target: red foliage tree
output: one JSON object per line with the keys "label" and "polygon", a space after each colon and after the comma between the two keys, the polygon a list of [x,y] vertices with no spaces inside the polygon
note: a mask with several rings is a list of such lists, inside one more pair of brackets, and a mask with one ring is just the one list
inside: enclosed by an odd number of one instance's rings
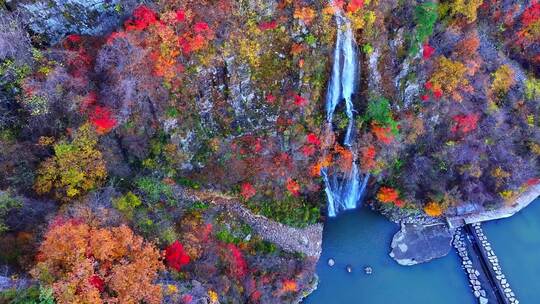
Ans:
{"label": "red foliage tree", "polygon": [[186,16],[184,10],[180,10],[182,9],[176,11],[176,21],[179,22],[183,22],[185,20]]}
{"label": "red foliage tree", "polygon": [[249,183],[246,182],[241,185],[241,194],[244,199],[248,200],[256,194],[256,189]]}
{"label": "red foliage tree", "polygon": [[96,129],[98,133],[103,134],[108,132],[115,127],[116,123],[116,119],[112,117],[111,111],[108,108],[100,106],[96,106],[90,116],[90,120]]}
{"label": "red foliage tree", "polygon": [[126,32],[122,31],[118,32],[112,32],[107,39],[106,43],[109,45],[112,45],[115,40],[118,39],[126,38],[127,36]]}
{"label": "red foliage tree", "polygon": [[306,138],[307,142],[314,145],[318,145],[317,146],[321,144],[321,142],[318,137],[313,133],[311,133],[306,136]]}
{"label": "red foliage tree", "polygon": [[259,29],[263,31],[269,30],[273,30],[273,29],[277,28],[277,21],[273,20],[272,21],[264,22],[260,23],[259,25]]}
{"label": "red foliage tree", "polygon": [[186,294],[182,296],[182,303],[185,304],[190,304],[192,302],[193,298],[193,296],[189,294]]}
{"label": "red foliage tree", "polygon": [[395,206],[400,207],[400,208],[404,206],[405,204],[405,202],[403,200],[399,199],[398,199],[394,201]]}
{"label": "red foliage tree", "polygon": [[363,8],[364,4],[364,1],[362,0],[350,0],[347,6],[347,11],[351,13],[354,13]]}
{"label": "red foliage tree", "polygon": [[146,29],[148,26],[157,22],[157,16],[155,12],[144,5],[141,5],[135,9],[133,13],[133,17],[124,23],[125,28],[129,31],[134,30],[140,31]]}
{"label": "red foliage tree", "polygon": [[522,20],[523,27],[527,27],[532,24],[539,20],[540,20],[540,2],[534,1],[533,0],[533,4],[530,7],[526,9],[522,15],[521,21]]}
{"label": "red foliage tree", "polygon": [[267,99],[265,100],[269,103],[274,103],[276,99],[272,94],[268,94],[265,99]]}
{"label": "red foliage tree", "polygon": [[362,154],[362,158],[361,165],[363,170],[366,171],[370,170],[374,168],[376,164],[375,159],[376,154],[376,150],[374,146],[372,145],[369,146],[361,149]]}
{"label": "red foliage tree", "polygon": [[167,247],[165,253],[165,258],[167,262],[168,266],[176,270],[176,271],[180,271],[182,267],[186,265],[190,262],[190,258],[185,252],[182,244],[177,240]]}
{"label": "red foliage tree", "polygon": [[540,183],[540,178],[536,177],[537,178],[532,178],[526,181],[526,185],[529,186],[533,186]]}
{"label": "red foliage tree", "polygon": [[377,198],[380,202],[385,203],[392,203],[399,199],[399,194],[397,190],[389,187],[381,187],[378,192],[377,194]]}
{"label": "red foliage tree", "polygon": [[89,278],[89,284],[96,288],[101,292],[103,292],[105,288],[105,283],[102,278],[97,275],[93,275],[93,276]]}
{"label": "red foliage tree", "polygon": [[308,157],[314,154],[316,150],[314,146],[312,145],[304,145],[301,150],[304,156]]}
{"label": "red foliage tree", "polygon": [[297,94],[294,97],[294,103],[295,105],[300,107],[304,106],[309,102],[305,98]]}
{"label": "red foliage tree", "polygon": [[66,37],[63,43],[64,48],[68,49],[69,50],[76,50],[80,48],[81,46],[82,39],[80,35],[75,34],[71,34]]}
{"label": "red foliage tree", "polygon": [[429,59],[432,55],[434,52],[436,50],[427,43],[426,42],[423,46],[423,57],[425,60]]}
{"label": "red foliage tree", "polygon": [[257,138],[254,145],[253,149],[255,153],[260,153],[263,149],[263,143],[261,138]]}
{"label": "red foliage tree", "polygon": [[93,91],[91,91],[82,98],[79,108],[80,111],[82,112],[86,111],[89,107],[93,106],[97,103],[98,97],[97,93]]}
{"label": "red foliage tree", "polygon": [[442,97],[443,93],[441,89],[435,89],[433,92],[434,95],[436,99],[440,99]]}
{"label": "red foliage tree", "polygon": [[229,270],[232,275],[236,278],[241,278],[247,273],[248,267],[240,249],[236,245],[232,244],[227,244],[226,249],[226,257],[228,260],[230,266]]}
{"label": "red foliage tree", "polygon": [[255,290],[255,291],[251,293],[250,298],[251,301],[255,303],[259,302],[260,299],[262,295],[261,291],[257,290]]}
{"label": "red foliage tree", "polygon": [[454,124],[451,129],[451,132],[455,133],[460,132],[464,134],[468,133],[475,130],[477,128],[477,124],[479,119],[479,115],[477,114],[471,114],[467,115],[456,115],[452,117]]}
{"label": "red foliage tree", "polygon": [[405,204],[405,202],[399,198],[400,194],[399,194],[398,190],[395,189],[390,187],[386,187],[382,186],[379,190],[376,197],[381,203],[392,203],[396,206],[402,208]]}
{"label": "red foliage tree", "polygon": [[286,187],[289,192],[295,196],[299,196],[300,192],[300,186],[297,182],[290,178],[289,178],[286,183]]}

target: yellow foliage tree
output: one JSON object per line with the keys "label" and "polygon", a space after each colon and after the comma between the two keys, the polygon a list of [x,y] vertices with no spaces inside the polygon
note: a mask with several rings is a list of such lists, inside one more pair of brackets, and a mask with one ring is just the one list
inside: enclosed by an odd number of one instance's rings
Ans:
{"label": "yellow foliage tree", "polygon": [[97,135],[94,129],[90,124],[86,123],[77,130],[71,142],[61,141],[54,145],[54,156],[47,159],[41,164],[37,172],[37,176],[34,187],[37,193],[42,194],[47,193],[54,189],[56,196],[60,199],[64,200],[76,197],[102,184],[107,175],[106,164],[100,151],[96,149],[97,141]]}
{"label": "yellow foliage tree", "polygon": [[144,242],[142,238],[136,235],[126,226],[107,228],[96,228],[84,223],[69,220],[63,223],[56,224],[46,233],[45,238],[39,249],[37,265],[32,269],[31,274],[43,284],[52,287],[57,304],[86,303],[98,304],[103,303],[160,303],[162,298],[161,287],[152,283],[157,277],[157,271],[165,269],[160,259],[160,252],[151,244]]}
{"label": "yellow foliage tree", "polygon": [[494,78],[491,87],[494,92],[499,95],[503,95],[507,93],[510,88],[515,84],[515,72],[510,66],[506,65],[501,65],[496,71],[493,75]]}
{"label": "yellow foliage tree", "polygon": [[460,16],[464,16],[468,23],[476,22],[477,17],[477,10],[482,4],[484,0],[452,0],[448,5],[450,9],[450,13],[453,17]]}
{"label": "yellow foliage tree", "polygon": [[454,61],[445,57],[446,56],[440,56],[437,60],[436,69],[432,75],[430,79],[434,90],[441,90],[447,93],[453,92],[460,87],[468,84],[468,80],[464,77],[467,70],[464,64],[458,61]]}

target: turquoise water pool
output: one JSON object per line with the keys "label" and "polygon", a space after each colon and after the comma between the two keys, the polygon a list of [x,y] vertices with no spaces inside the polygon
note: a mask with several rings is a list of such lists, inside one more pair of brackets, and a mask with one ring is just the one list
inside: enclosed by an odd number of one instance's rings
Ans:
{"label": "turquoise water pool", "polygon": [[498,257],[503,270],[514,292],[521,303],[540,303],[540,199],[538,199],[519,213],[508,219],[504,219],[488,222],[483,225],[483,229]]}
{"label": "turquoise water pool", "polygon": [[[318,289],[303,302],[310,304],[341,304],[372,303],[397,304],[405,303],[426,304],[453,304],[474,303],[474,299],[456,253],[453,249],[449,256],[424,264],[408,267],[399,265],[388,256],[390,242],[394,233],[398,230],[398,226],[392,223],[367,208],[341,213],[337,218],[332,218],[326,223],[323,238],[323,251],[317,270],[320,280]],[[373,266],[373,275],[364,274],[363,267],[367,265]],[[335,258],[336,263],[335,267],[329,267],[326,260],[331,257]],[[352,264],[353,272],[349,274],[345,270],[346,264]]]}

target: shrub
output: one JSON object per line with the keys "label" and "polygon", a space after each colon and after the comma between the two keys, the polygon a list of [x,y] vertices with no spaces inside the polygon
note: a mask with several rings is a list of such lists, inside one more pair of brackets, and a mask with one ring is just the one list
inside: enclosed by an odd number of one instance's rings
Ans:
{"label": "shrub", "polygon": [[76,132],[71,142],[61,141],[54,145],[54,156],[47,159],[40,165],[34,187],[37,193],[42,194],[47,193],[54,189],[56,197],[62,200],[70,199],[85,193],[102,184],[107,175],[106,164],[100,151],[96,149],[97,141],[97,134],[89,124],[84,124]]}
{"label": "shrub", "polygon": [[14,60],[10,59],[4,59],[0,64],[0,88],[4,88],[7,92],[12,91],[20,92],[24,80],[32,71],[30,66],[26,64],[17,64]]}
{"label": "shrub", "polygon": [[117,209],[123,213],[130,219],[134,218],[133,217],[134,210],[142,204],[142,203],[139,197],[130,191],[124,195],[114,200],[113,201],[113,206]]}
{"label": "shrub", "polygon": [[97,228],[75,220],[57,220],[50,228],[40,246],[37,265],[32,269],[31,274],[45,286],[52,288],[57,304],[80,303],[138,303],[142,301],[149,304],[161,302],[162,295],[160,286],[152,283],[157,277],[157,271],[162,270],[163,266],[160,260],[160,252],[151,244],[144,242],[142,238],[136,235],[126,226],[107,228]]}
{"label": "shrub", "polygon": [[540,99],[540,80],[532,77],[529,77],[525,82],[525,97],[529,100]]}
{"label": "shrub", "polygon": [[174,199],[173,190],[171,186],[157,179],[149,177],[143,177],[136,180],[136,187],[143,192],[150,203],[156,203],[162,200],[166,201],[168,204],[173,205],[175,201]]}
{"label": "shrub", "polygon": [[55,304],[52,289],[41,286],[32,286],[25,289],[10,289],[0,292],[0,303],[19,304]]}
{"label": "shrub", "polygon": [[261,201],[256,204],[250,201],[247,205],[250,209],[257,213],[284,224],[297,227],[304,227],[316,223],[320,216],[320,210],[316,205],[310,204],[300,197],[290,195],[283,198],[285,199],[274,201]]}

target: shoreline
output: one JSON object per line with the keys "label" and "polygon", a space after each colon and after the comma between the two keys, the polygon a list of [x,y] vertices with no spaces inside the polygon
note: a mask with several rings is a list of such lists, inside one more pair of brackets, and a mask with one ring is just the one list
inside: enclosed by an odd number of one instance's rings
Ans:
{"label": "shoreline", "polygon": [[530,187],[516,198],[512,204],[495,210],[485,210],[481,212],[475,212],[446,218],[448,225],[453,228],[455,224],[463,223],[457,227],[467,224],[479,223],[481,222],[506,218],[510,217],[525,208],[540,196],[540,184],[537,184]]}
{"label": "shoreline", "polygon": [[500,219],[507,218],[521,211],[540,196],[540,183],[530,187],[516,198],[513,203],[495,210],[486,210],[447,217],[431,222],[424,222],[420,219],[416,219],[413,215],[412,221],[408,218],[402,219],[399,223],[401,227],[396,233],[392,239],[390,255],[399,265],[410,266],[422,263],[428,262],[434,259],[446,256],[450,251],[452,247],[451,243],[456,230],[465,225]]}

